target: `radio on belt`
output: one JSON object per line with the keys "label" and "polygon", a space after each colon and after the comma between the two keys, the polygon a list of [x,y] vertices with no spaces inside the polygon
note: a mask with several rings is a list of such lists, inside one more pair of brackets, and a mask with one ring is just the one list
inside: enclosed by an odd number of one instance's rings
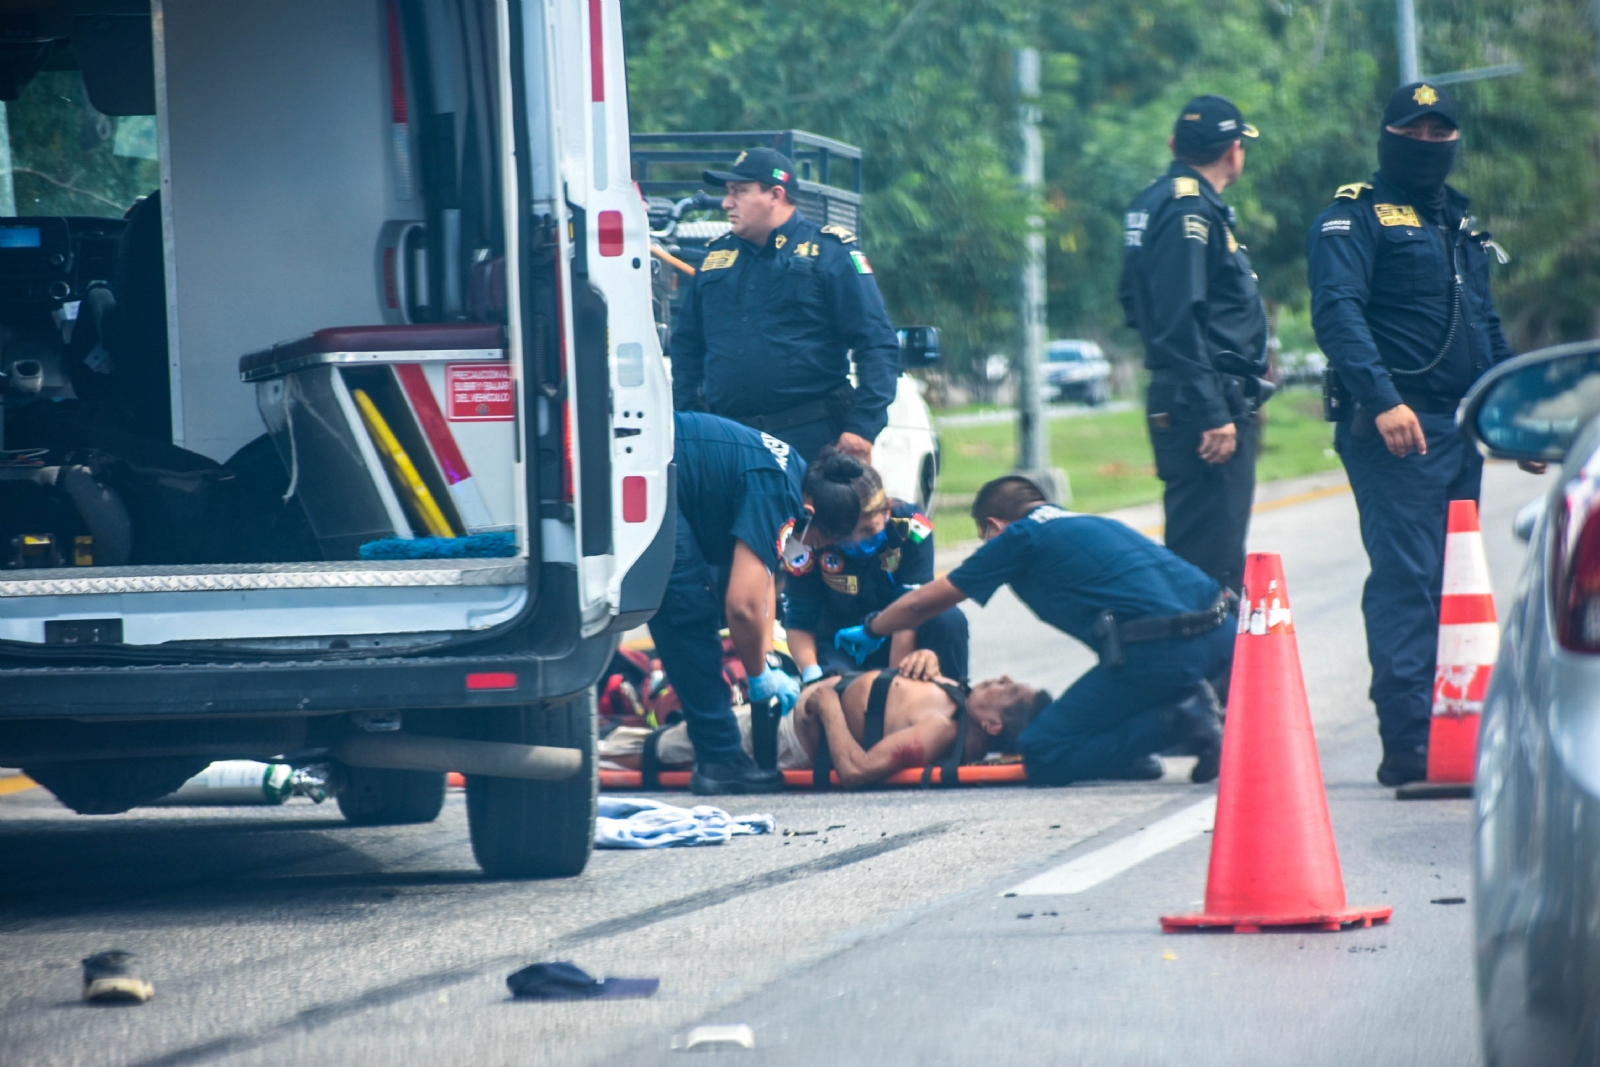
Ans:
{"label": "radio on belt", "polygon": [[354,559],[361,544],[378,539],[460,535],[513,529],[516,400],[503,329],[498,323],[441,323],[327,328],[307,337],[242,357],[241,378],[256,384],[258,406],[327,559]]}

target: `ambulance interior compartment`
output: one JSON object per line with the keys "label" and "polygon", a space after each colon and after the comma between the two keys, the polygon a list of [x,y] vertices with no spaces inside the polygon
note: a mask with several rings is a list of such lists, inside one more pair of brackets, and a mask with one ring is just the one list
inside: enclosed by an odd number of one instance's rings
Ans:
{"label": "ambulance interior compartment", "polygon": [[[248,481],[286,510],[288,535],[228,558],[185,560],[138,543],[120,566],[62,549],[51,562],[0,544],[0,641],[50,641],[48,620],[116,616],[115,640],[131,644],[205,640],[303,642],[310,636],[415,634],[483,629],[513,617],[529,597],[527,491],[516,382],[522,370],[507,342],[496,15],[490,0],[164,0],[154,24],[144,4],[103,1],[36,9],[31,30],[0,43],[0,92],[9,116],[11,211],[0,219],[0,369],[6,372],[4,441],[15,478],[19,450],[52,445],[51,463],[77,445],[140,467],[248,470]],[[107,148],[141,120],[156,137],[159,180],[123,202],[95,191],[67,197],[73,161],[98,135]],[[362,559],[361,546],[371,541],[489,534],[503,545],[493,558]],[[32,178],[57,147],[62,169]]]}

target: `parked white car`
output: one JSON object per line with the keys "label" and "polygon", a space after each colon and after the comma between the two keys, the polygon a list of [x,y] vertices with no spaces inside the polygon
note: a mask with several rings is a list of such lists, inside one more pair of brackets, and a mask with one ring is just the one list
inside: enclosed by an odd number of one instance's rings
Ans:
{"label": "parked white car", "polygon": [[1077,401],[1093,406],[1104,404],[1110,399],[1111,366],[1098,343],[1092,340],[1065,339],[1049,342],[1046,347],[1043,375],[1046,389],[1058,401]]}

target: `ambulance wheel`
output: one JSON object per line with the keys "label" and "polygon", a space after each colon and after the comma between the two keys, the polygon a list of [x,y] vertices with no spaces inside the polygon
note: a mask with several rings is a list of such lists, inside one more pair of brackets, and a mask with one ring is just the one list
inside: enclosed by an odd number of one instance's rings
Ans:
{"label": "ambulance wheel", "polygon": [[486,740],[581,749],[585,763],[577,775],[564,781],[543,781],[467,775],[467,808],[473,854],[486,875],[495,878],[571,877],[583,872],[593,848],[598,782],[596,747],[596,699],[592,690],[564,704],[496,709],[486,713],[485,729],[474,732]]}
{"label": "ambulance wheel", "polygon": [[440,815],[445,796],[446,774],[436,772],[354,767],[342,767],[337,798],[341,813],[348,822],[362,826],[378,826],[420,824],[434,821]]}

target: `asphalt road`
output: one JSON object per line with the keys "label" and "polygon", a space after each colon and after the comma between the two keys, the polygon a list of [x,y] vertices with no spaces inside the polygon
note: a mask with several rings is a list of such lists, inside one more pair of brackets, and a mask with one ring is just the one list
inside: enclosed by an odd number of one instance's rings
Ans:
{"label": "asphalt road", "polygon": [[[1184,760],[1158,784],[766,797],[733,809],[773,812],[781,829],[816,834],[741,839],[719,848],[597,854],[581,878],[541,883],[488,882],[471,863],[460,793],[428,827],[347,828],[331,805],[219,810],[146,809],[115,817],[73,817],[38,788],[0,796],[0,1064],[557,1064],[678,1062],[672,1045],[697,1024],[748,1023],[757,1048],[726,1054],[748,1064],[969,1064],[1464,1065],[1478,1062],[1467,907],[1429,902],[1469,895],[1468,801],[1399,804],[1372,780],[1378,757],[1358,603],[1365,567],[1349,493],[1326,487],[1278,499],[1257,515],[1252,546],[1282,553],[1350,902],[1394,906],[1392,925],[1335,934],[1161,935],[1157,916],[1200,906],[1210,838],[1200,833],[1076,894],[1004,897],[1027,878],[1108,847],[1213,795],[1183,780]],[[1059,689],[1090,659],[1004,594],[973,614],[976,674],[1003,672]],[[651,1000],[549,1004],[510,1001],[503,977],[529,962],[568,958],[596,974],[661,977],[661,991]],[[113,945],[139,953],[158,994],[143,1008],[91,1009],[78,1002],[78,958]],[[1483,524],[1502,609],[1522,558],[1509,521],[1543,482],[1498,464],[1487,475]]]}

